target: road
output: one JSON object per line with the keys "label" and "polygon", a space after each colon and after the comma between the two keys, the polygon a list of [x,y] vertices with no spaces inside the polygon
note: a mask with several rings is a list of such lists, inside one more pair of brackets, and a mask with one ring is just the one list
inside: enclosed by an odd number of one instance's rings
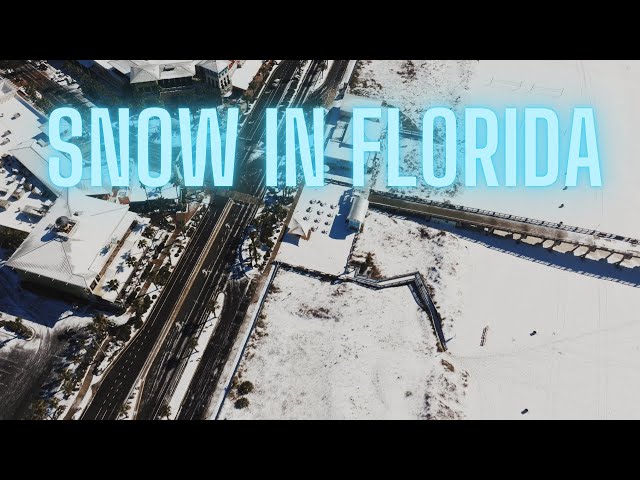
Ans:
{"label": "road", "polygon": [[[168,337],[161,348],[161,352],[153,363],[145,379],[140,401],[140,406],[136,419],[156,419],[162,406],[169,403],[189,359],[188,337],[201,331],[208,316],[208,299],[218,295],[218,288],[227,277],[228,265],[233,261],[234,247],[241,239],[245,229],[253,219],[257,210],[255,203],[243,205],[244,211],[231,214],[230,223],[233,230],[232,238],[239,241],[229,246],[226,261],[212,266],[210,283],[216,286],[208,290],[186,315],[181,316],[182,333],[176,332]],[[255,147],[263,139],[265,127],[265,108],[286,106],[293,95],[292,83],[301,66],[300,61],[285,61],[276,68],[270,80],[279,79],[277,87],[268,85],[254,106],[239,135],[241,144],[239,169],[245,180],[246,191],[261,196],[264,172],[256,165],[249,165],[247,160]],[[215,331],[205,350],[201,365],[189,389],[189,396],[195,405],[207,405],[210,395],[206,384],[210,373],[217,374],[217,365],[225,363],[243,319],[247,305],[243,307],[247,285],[245,281],[231,280],[226,287],[225,303]],[[315,62],[310,67],[317,68]]]}
{"label": "road", "polygon": [[51,102],[56,107],[63,106],[84,107],[83,103],[79,100],[77,96],[65,89],[54,81],[49,78],[46,71],[41,71],[34,65],[25,61],[22,66],[15,68],[15,72],[9,79],[19,86],[25,85],[30,85]]}
{"label": "road", "polygon": [[[233,280],[226,282],[228,268],[234,257],[234,251],[257,210],[256,202],[236,201],[224,221],[229,233],[217,239],[213,248],[203,253],[206,233],[213,228],[212,211],[208,212],[180,261],[144,326],[107,372],[94,398],[81,418],[116,418],[137,380],[144,374],[143,385],[137,418],[157,418],[160,408],[169,401],[174,392],[189,356],[188,338],[200,331],[210,311],[210,300],[215,297],[222,286],[226,289],[225,304],[218,323],[190,385],[179,418],[203,418],[221,372],[221,367],[227,360],[250,300],[246,280]],[[260,162],[248,162],[250,156],[265,134],[265,108],[288,106],[294,96],[294,77],[303,63],[297,60],[285,60],[276,68],[270,80],[279,79],[278,86],[269,85],[256,102],[239,133],[238,154],[239,162],[237,170],[241,187],[237,191],[261,198],[264,192],[264,173]],[[199,254],[205,255],[202,268],[207,272],[197,274],[188,291],[181,291],[190,269]],[[309,76],[306,74],[300,89],[306,95],[310,87],[307,83]],[[309,70],[316,71],[319,67],[318,61],[313,61]],[[149,370],[145,376],[145,362]],[[172,309],[180,301],[179,307]],[[178,325],[170,328],[166,325]]]}
{"label": "road", "polygon": [[[194,419],[203,419],[207,417],[209,406],[223,370],[245,316],[250,300],[250,296],[246,290],[246,286],[241,282],[231,281],[225,293],[225,303],[218,326],[204,352],[188,388],[177,416],[179,420]],[[307,73],[303,79],[298,92],[295,96],[293,106],[299,106],[305,101],[313,82],[313,78],[318,72],[321,61],[313,61]],[[264,172],[259,170],[256,179],[263,183],[264,180]],[[262,196],[265,190],[261,189],[258,195]]]}
{"label": "road", "polygon": [[190,287],[183,305],[176,317],[176,323],[164,339],[144,381],[140,399],[140,407],[136,419],[154,419],[159,417],[161,408],[170,401],[191,353],[189,339],[202,330],[211,310],[211,302],[225,282],[227,275],[227,264],[234,258],[234,249],[230,248],[235,244],[237,239],[242,237],[244,227],[253,217],[257,209],[257,205],[234,204],[226,220],[235,219],[230,230],[225,233],[217,244],[210,252],[203,266],[205,270]]}
{"label": "road", "polygon": [[[189,337],[197,332],[208,313],[210,301],[224,281],[228,264],[233,257],[234,248],[255,214],[257,205],[239,203],[231,208],[225,220],[229,227],[225,235],[221,236],[208,251],[204,251],[207,240],[215,225],[219,209],[209,209],[159,298],[143,327],[105,374],[97,392],[82,416],[83,419],[117,418],[135,384],[147,366],[149,371],[144,380],[139,413],[140,418],[156,418],[159,409],[174,391],[188,357],[187,346]],[[246,160],[264,132],[264,108],[279,105],[288,94],[289,84],[300,65],[300,61],[284,61],[276,69],[272,77],[281,79],[278,87],[269,89],[259,98],[239,133],[239,156],[242,160],[238,169],[240,175],[246,177]],[[195,263],[204,254],[203,268],[205,273],[199,272],[187,291],[182,291]],[[248,175],[251,184],[260,183],[260,174]],[[225,323],[221,320],[219,330],[225,329]]]}
{"label": "road", "polygon": [[81,418],[86,419],[113,419],[117,418],[150,354],[161,336],[167,321],[171,316],[176,305],[182,300],[186,303],[193,300],[192,295],[197,294],[195,290],[183,291],[196,263],[201,256],[221,212],[221,209],[208,207],[192,238],[147,318],[140,330],[125,349],[105,373],[102,381],[90,404],[85,410]]}
{"label": "road", "polygon": [[334,60],[331,67],[327,73],[322,85],[318,88],[307,98],[307,102],[314,104],[323,104],[327,100],[331,93],[339,88],[343,82],[343,78],[349,65],[350,60]]}

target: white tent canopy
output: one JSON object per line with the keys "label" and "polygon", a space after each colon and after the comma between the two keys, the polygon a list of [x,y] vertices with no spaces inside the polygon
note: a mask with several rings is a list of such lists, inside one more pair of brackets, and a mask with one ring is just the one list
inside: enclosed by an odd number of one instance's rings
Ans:
{"label": "white tent canopy", "polygon": [[311,230],[311,225],[305,221],[294,216],[291,221],[289,225],[289,233],[293,235],[299,236],[305,239],[309,238]]}

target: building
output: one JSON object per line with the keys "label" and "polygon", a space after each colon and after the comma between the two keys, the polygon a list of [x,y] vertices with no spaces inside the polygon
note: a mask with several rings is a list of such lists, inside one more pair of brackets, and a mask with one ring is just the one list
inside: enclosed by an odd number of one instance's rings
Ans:
{"label": "building", "polygon": [[[245,78],[257,73],[256,62],[262,63],[262,61],[246,60],[75,60],[76,64],[97,77],[117,88],[121,89],[132,87],[133,91],[139,94],[148,94],[159,93],[165,95],[185,90],[194,87],[194,79],[199,79],[205,84],[220,92],[221,96],[229,96],[234,88],[233,78],[236,71],[242,71],[237,82],[238,86],[248,85],[252,78]],[[242,70],[246,62],[247,68]]]}
{"label": "building", "polygon": [[[251,83],[258,75],[261,68],[265,62],[264,60],[246,60],[239,63],[232,78],[232,83],[233,91],[240,95],[244,94],[248,90]],[[257,84],[262,85],[264,78],[260,77]],[[256,86],[255,89],[260,88]]]}
{"label": "building", "polygon": [[232,77],[238,66],[241,61],[235,60],[204,60],[196,64],[195,68],[197,76],[205,81],[210,86],[220,91],[222,96],[229,96],[232,91]]}
{"label": "building", "polygon": [[[349,94],[345,94],[340,106],[333,109],[329,112],[326,124],[326,135],[328,139],[325,146],[325,163],[329,168],[329,174],[341,177],[352,178],[353,174],[353,127],[352,116],[354,107],[382,107],[382,101]],[[365,124],[365,136],[367,141],[378,141],[382,136],[385,127],[380,119],[366,119]],[[376,155],[370,153],[366,163]]]}
{"label": "building", "polygon": [[354,195],[352,201],[351,207],[347,219],[350,228],[357,231],[360,231],[364,223],[365,218],[368,210],[369,205],[369,201],[362,195]]}
{"label": "building", "polygon": [[38,220],[37,212],[45,212],[55,197],[38,178],[11,156],[11,151],[27,142],[35,142],[42,141],[47,137],[43,132],[46,127],[47,119],[24,100],[19,94],[15,86],[10,82],[0,78],[0,231],[6,229],[29,233],[34,227]]}
{"label": "building", "polygon": [[[121,204],[110,186],[90,186],[88,165],[78,188],[64,189],[52,184],[48,172],[48,161],[51,156],[60,156],[63,175],[67,175],[71,160],[51,148],[46,133],[46,119],[17,94],[14,86],[0,79],[0,128],[8,142],[0,146],[0,236],[5,228],[22,232],[27,237],[5,264],[17,271],[23,280],[51,288],[89,300],[103,300],[117,303],[119,294],[133,268],[126,265],[123,255],[131,251],[141,235],[147,221],[129,211],[129,206]],[[139,192],[127,192],[130,198],[143,197]],[[106,284],[113,279],[118,280],[118,289]],[[172,186],[167,186],[168,194],[177,190]]]}
{"label": "building", "polygon": [[[79,189],[66,189],[38,223],[22,244],[5,264],[18,272],[22,280],[55,289],[88,300],[104,299],[103,286],[111,279],[107,274],[116,260],[122,258],[125,243],[130,235],[137,235],[142,228],[143,223],[141,218],[129,211],[129,207],[85,196]],[[117,292],[113,292],[113,297],[117,296]]]}

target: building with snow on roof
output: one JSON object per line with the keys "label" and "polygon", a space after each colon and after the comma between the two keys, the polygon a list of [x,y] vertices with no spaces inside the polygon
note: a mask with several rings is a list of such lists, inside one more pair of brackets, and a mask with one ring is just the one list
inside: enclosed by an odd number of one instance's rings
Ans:
{"label": "building with snow on roof", "polygon": [[[47,287],[88,300],[105,300],[117,304],[119,291],[125,284],[127,277],[124,264],[129,253],[139,238],[146,221],[129,211],[129,207],[85,196],[79,189],[66,189],[5,264],[17,271],[23,281]],[[113,279],[117,280],[118,288],[111,288]]]}
{"label": "building with snow on roof", "polygon": [[367,198],[362,194],[353,196],[351,207],[347,219],[350,228],[357,231],[360,231],[364,223],[365,218],[369,207],[369,202]]}
{"label": "building with snow on roof", "polygon": [[[340,105],[335,107],[328,113],[326,122],[325,133],[327,140],[325,147],[325,164],[329,166],[329,175],[351,180],[353,176],[353,107],[382,107],[382,101],[350,94],[345,94]],[[372,142],[380,140],[386,127],[381,119],[366,119],[364,127],[366,140]],[[365,162],[365,166],[375,157],[376,153],[368,153]]]}
{"label": "building with snow on roof", "polygon": [[197,78],[206,85],[219,92],[222,97],[230,96],[234,88],[246,90],[262,63],[262,60],[75,60],[76,64],[96,77],[119,89],[130,87],[137,94],[155,94],[168,95],[193,88]]}

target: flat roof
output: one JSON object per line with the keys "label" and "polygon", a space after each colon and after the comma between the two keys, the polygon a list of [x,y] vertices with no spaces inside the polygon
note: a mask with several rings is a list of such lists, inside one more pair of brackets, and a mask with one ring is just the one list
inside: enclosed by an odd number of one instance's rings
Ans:
{"label": "flat roof", "polygon": [[383,101],[378,99],[371,98],[359,96],[347,93],[343,97],[340,108],[341,113],[349,115],[352,115],[354,107],[382,107]]}
{"label": "flat roof", "polygon": [[0,157],[26,140],[32,139],[42,133],[41,129],[44,119],[42,118],[13,92],[10,91],[0,95]]}
{"label": "flat roof", "polygon": [[[382,132],[382,125],[380,122],[367,119],[365,119],[364,124],[365,137],[366,141],[377,141],[381,138]],[[342,143],[348,146],[352,147],[353,143],[353,121],[349,120],[347,127],[342,138]]]}
{"label": "flat roof", "polygon": [[[322,187],[304,187],[297,204],[277,255],[277,260],[296,266],[300,266],[332,274],[340,274],[344,272],[355,235],[354,231],[348,228],[347,217],[350,210],[353,189],[343,186],[330,183]],[[300,222],[310,226],[311,230],[308,241],[288,231],[299,227]]]}
{"label": "flat roof", "polygon": [[353,157],[352,148],[338,141],[330,140],[325,147],[325,158],[330,159],[339,160],[347,162],[352,162]]}
{"label": "flat roof", "polygon": [[241,65],[239,64],[232,76],[232,83],[233,87],[243,90],[247,90],[249,84],[254,78],[262,65],[262,60],[247,60]]}

